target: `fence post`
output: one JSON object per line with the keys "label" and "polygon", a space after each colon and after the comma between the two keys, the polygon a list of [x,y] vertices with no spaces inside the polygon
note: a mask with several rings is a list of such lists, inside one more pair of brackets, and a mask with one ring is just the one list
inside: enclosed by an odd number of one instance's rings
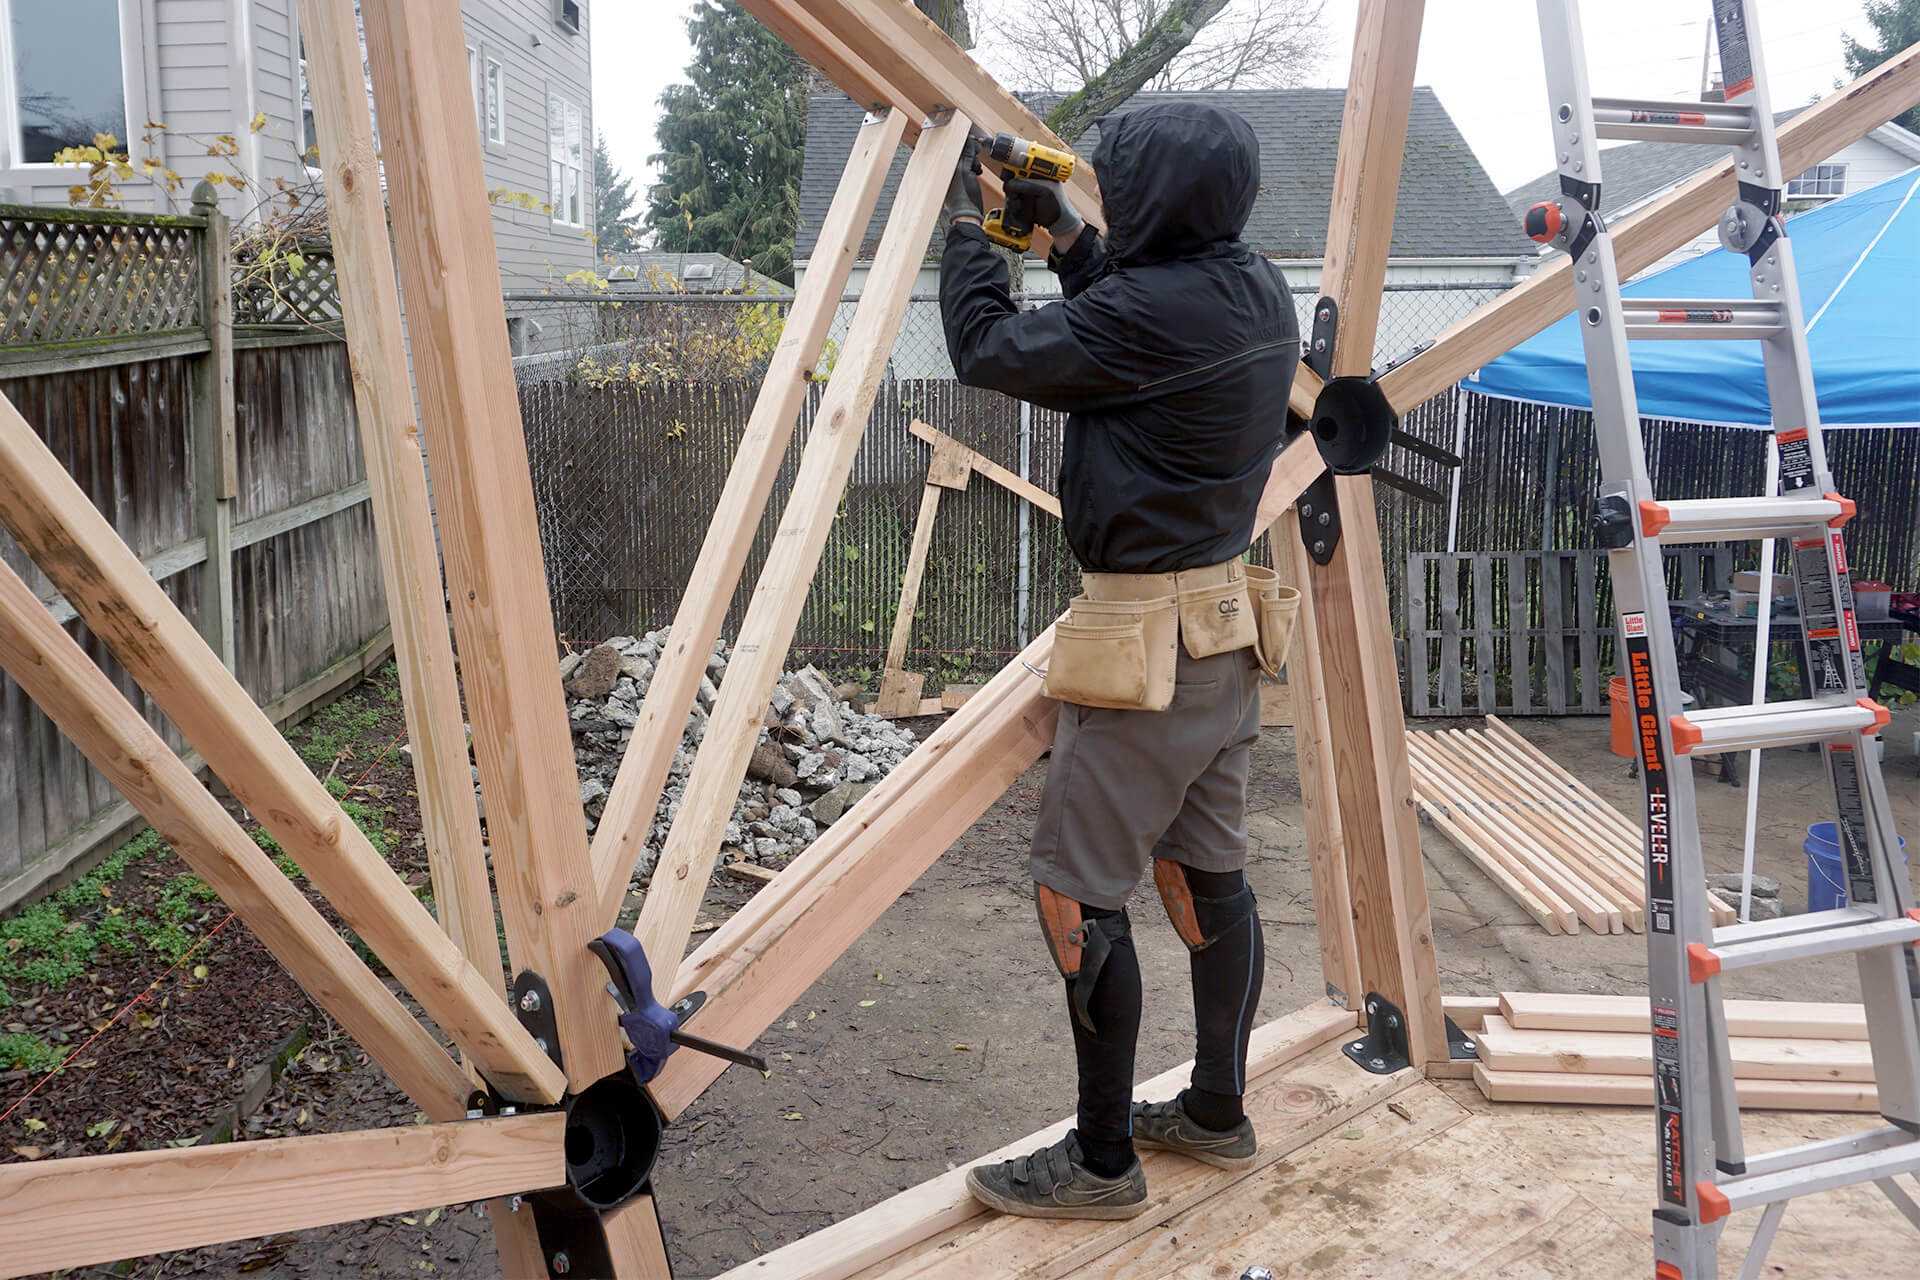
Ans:
{"label": "fence post", "polygon": [[217,189],[203,179],[193,190],[192,211],[206,223],[200,233],[200,296],[202,324],[209,338],[209,350],[195,362],[192,445],[196,483],[197,522],[207,550],[201,580],[201,633],[231,672],[235,664],[232,525],[233,503],[238,490],[232,322],[231,261],[229,219],[219,210]]}

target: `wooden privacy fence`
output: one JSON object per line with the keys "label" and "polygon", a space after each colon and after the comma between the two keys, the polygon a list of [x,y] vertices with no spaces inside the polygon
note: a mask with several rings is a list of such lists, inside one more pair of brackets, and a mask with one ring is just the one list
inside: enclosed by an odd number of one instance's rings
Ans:
{"label": "wooden privacy fence", "polygon": [[[390,637],[346,351],[337,328],[313,323],[338,314],[329,254],[308,246],[311,279],[232,282],[227,222],[209,200],[184,217],[0,205],[0,390],[30,422],[253,696],[285,725],[383,660]],[[0,911],[50,886],[138,825],[132,810],[11,680],[0,680]],[[7,536],[0,532],[0,552],[177,750],[185,744]],[[235,326],[235,311],[261,322]]]}

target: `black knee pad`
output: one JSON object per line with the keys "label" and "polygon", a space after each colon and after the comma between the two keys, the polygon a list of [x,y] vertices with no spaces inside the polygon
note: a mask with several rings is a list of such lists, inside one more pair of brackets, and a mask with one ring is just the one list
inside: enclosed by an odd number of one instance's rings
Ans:
{"label": "black knee pad", "polygon": [[1190,951],[1199,952],[1211,946],[1230,929],[1254,913],[1256,906],[1254,895],[1241,876],[1239,889],[1221,898],[1195,895],[1186,866],[1166,859],[1156,859],[1154,865],[1155,884],[1177,933]]}
{"label": "black knee pad", "polygon": [[1124,909],[1113,915],[1088,915],[1083,904],[1044,885],[1036,884],[1036,905],[1044,937],[1058,970],[1070,983],[1071,1000],[1077,1020],[1090,1032],[1096,1031],[1089,1008],[1095,985],[1115,943],[1131,938],[1130,921]]}

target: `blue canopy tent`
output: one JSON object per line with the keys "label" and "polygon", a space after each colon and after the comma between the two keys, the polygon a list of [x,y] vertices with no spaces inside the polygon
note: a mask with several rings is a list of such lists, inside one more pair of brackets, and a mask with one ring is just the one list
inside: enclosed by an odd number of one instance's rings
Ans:
{"label": "blue canopy tent", "polygon": [[[1920,426],[1920,197],[1920,170],[1914,170],[1790,220],[1789,230],[1797,267],[1821,420],[1827,428]],[[1633,348],[1634,380],[1642,416],[1649,418],[1759,428],[1770,426],[1760,345],[1756,342],[1639,342]],[[1569,316],[1481,368],[1458,384],[1465,390],[1496,397],[1580,409],[1592,407],[1577,317]],[[1628,284],[1625,296],[1702,299],[1750,297],[1747,259],[1719,249]]]}

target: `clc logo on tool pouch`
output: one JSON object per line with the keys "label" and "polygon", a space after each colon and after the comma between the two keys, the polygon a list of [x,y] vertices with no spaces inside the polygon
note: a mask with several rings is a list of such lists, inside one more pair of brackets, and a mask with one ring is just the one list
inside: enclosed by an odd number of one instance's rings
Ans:
{"label": "clc logo on tool pouch", "polygon": [[1240,610],[1240,600],[1236,597],[1229,597],[1219,601],[1217,607],[1219,613],[1224,616],[1236,616]]}

